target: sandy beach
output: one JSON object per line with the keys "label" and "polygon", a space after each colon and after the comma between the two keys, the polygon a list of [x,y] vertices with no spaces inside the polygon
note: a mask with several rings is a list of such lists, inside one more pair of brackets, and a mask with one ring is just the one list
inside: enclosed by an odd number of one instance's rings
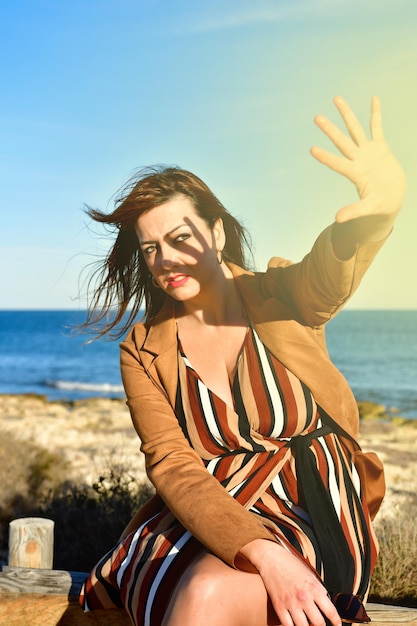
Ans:
{"label": "sandy beach", "polygon": [[0,431],[12,433],[14,437],[34,443],[58,454],[68,461],[68,480],[92,484],[110,465],[121,464],[129,468],[130,473],[139,480],[145,479],[143,455],[139,452],[140,442],[132,425],[129,412],[124,400],[101,398],[88,399],[69,403],[61,402],[49,402],[41,396],[31,395],[0,395]]}
{"label": "sandy beach", "polygon": [[[0,400],[0,432],[10,432],[15,438],[29,441],[59,454],[68,461],[68,479],[90,484],[111,466],[119,463],[128,468],[131,475],[140,481],[145,478],[143,457],[139,449],[140,443],[131,422],[129,412],[124,401],[98,398],[68,403],[60,402],[49,402],[40,396],[1,395]],[[417,422],[403,422],[399,419],[368,418],[361,420],[360,443],[364,450],[373,450],[378,453],[385,465],[387,485],[387,494],[381,510],[382,514],[394,514],[407,498],[416,494],[417,486],[415,471],[417,460]]]}

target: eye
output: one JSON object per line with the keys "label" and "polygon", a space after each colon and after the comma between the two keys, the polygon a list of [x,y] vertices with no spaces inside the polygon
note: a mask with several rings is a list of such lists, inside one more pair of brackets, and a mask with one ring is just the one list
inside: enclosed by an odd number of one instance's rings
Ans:
{"label": "eye", "polygon": [[151,245],[144,246],[142,249],[143,254],[147,256],[155,252],[156,250],[156,246],[155,244],[151,244]]}
{"label": "eye", "polygon": [[174,239],[175,243],[181,243],[185,241],[191,237],[192,236],[188,233],[181,233]]}

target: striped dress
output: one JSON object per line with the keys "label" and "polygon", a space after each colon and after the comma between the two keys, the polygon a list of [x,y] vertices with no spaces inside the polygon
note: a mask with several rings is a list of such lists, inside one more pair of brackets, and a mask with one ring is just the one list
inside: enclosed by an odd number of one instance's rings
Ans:
{"label": "striped dress", "polygon": [[[233,384],[234,407],[230,407],[206,386],[180,349],[178,390],[176,412],[183,432],[202,459],[207,469],[251,515],[260,516],[268,529],[287,549],[301,555],[320,576],[330,593],[345,592],[366,596],[377,553],[377,546],[357,474],[349,452],[332,428],[331,423],[316,404],[308,388],[276,359],[261,342],[254,329],[249,329],[238,362]],[[136,626],[157,626],[161,623],[173,589],[192,558],[205,549],[176,519],[168,509],[163,510],[125,538],[98,563],[88,578],[81,596],[81,603],[85,610],[124,606]]]}

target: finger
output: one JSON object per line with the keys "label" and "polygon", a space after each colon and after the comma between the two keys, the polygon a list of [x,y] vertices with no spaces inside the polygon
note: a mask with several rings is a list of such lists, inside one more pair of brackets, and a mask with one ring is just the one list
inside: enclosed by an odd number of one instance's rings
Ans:
{"label": "finger", "polygon": [[313,147],[310,151],[313,157],[331,169],[343,175],[352,180],[353,170],[352,166],[352,162],[348,159],[333,154],[319,147]]}
{"label": "finger", "polygon": [[325,624],[325,618],[322,611],[318,607],[314,602],[312,604],[305,608],[305,614],[308,620],[308,623],[316,626]]}
{"label": "finger", "polygon": [[[324,615],[334,626],[341,626],[341,619],[334,605],[330,600],[329,596],[326,596],[317,600],[317,606],[322,616]],[[313,623],[311,619],[309,620]]]}
{"label": "finger", "polygon": [[345,100],[339,96],[334,99],[334,103],[336,106],[343,119],[347,129],[354,142],[358,145],[365,143],[368,139],[360,123],[355,115]]}
{"label": "finger", "polygon": [[294,626],[294,623],[292,617],[290,613],[287,609],[283,609],[280,611],[276,609],[275,609],[279,622],[282,626]]}
{"label": "finger", "polygon": [[344,155],[349,158],[353,158],[354,155],[357,148],[356,144],[332,122],[322,115],[317,115],[314,120],[316,124],[329,138],[339,150]]}
{"label": "finger", "polygon": [[378,140],[382,141],[385,139],[382,124],[381,104],[378,97],[374,96],[371,102],[371,121],[370,123],[371,135],[374,140]]}
{"label": "finger", "polygon": [[[308,617],[304,611],[300,608],[299,609],[295,609],[291,611],[291,615],[293,622],[295,626],[309,626],[309,621]],[[317,622],[310,622],[313,623],[321,624],[323,622],[323,618],[319,615],[319,621]]]}

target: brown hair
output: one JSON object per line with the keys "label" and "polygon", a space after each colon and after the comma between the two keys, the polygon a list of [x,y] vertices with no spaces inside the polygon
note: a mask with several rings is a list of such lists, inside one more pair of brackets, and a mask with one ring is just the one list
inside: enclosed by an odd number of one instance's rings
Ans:
{"label": "brown hair", "polygon": [[85,327],[92,328],[99,337],[105,334],[120,337],[130,326],[145,302],[145,312],[144,319],[149,322],[160,309],[165,298],[164,292],[152,285],[152,278],[139,246],[134,226],[139,216],[151,209],[162,204],[178,194],[182,194],[190,198],[197,213],[212,227],[218,218],[222,219],[226,237],[226,242],[223,251],[224,260],[247,268],[246,252],[250,249],[250,239],[242,225],[230,214],[202,180],[190,172],[176,167],[154,166],[140,170],[116,195],[114,211],[109,214],[87,207],[86,212],[93,220],[113,227],[113,232],[117,233],[115,241],[104,261],[100,261],[88,280],[88,290],[91,294]]}

